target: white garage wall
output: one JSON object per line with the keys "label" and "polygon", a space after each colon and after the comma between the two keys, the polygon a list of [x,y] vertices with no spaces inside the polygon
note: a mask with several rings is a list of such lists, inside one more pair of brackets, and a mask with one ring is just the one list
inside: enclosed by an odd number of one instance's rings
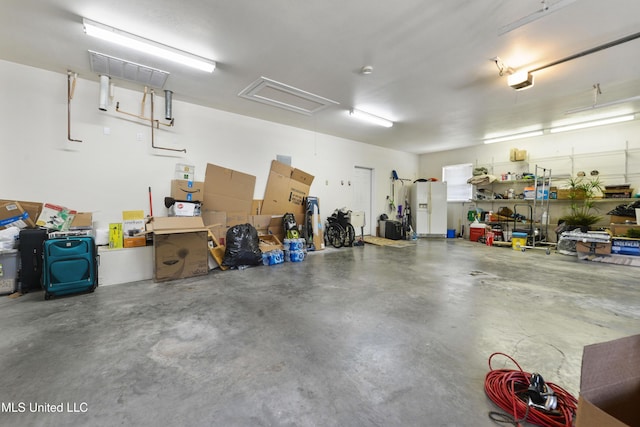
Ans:
{"label": "white garage wall", "polygon": [[[0,60],[2,102],[0,106],[0,141],[2,164],[0,168],[0,198],[50,202],[81,211],[92,211],[98,225],[119,221],[123,210],[143,210],[149,214],[148,187],[152,187],[154,215],[167,215],[163,200],[169,193],[176,163],[195,164],[196,180],[203,181],[207,162],[257,176],[254,198],[263,198],[271,162],[278,154],[292,156],[292,165],[315,176],[310,195],[320,197],[323,216],[329,215],[335,208],[350,206],[353,199],[352,188],[347,184],[352,178],[354,165],[374,168],[374,214],[387,213],[386,197],[389,192],[391,171],[396,169],[400,176],[411,179],[418,178],[418,156],[264,121],[177,101],[179,94],[174,94],[173,111],[176,127],[156,130],[155,145],[188,149],[186,154],[151,149],[149,126],[143,122],[116,112],[114,103],[106,113],[98,110],[98,84],[79,76],[72,102],[71,137],[85,142],[67,142],[67,70],[55,73]],[[118,88],[116,81],[115,98],[123,111],[139,114],[142,92]],[[162,118],[164,111],[163,93],[159,93],[155,100],[155,117]],[[147,95],[147,117],[150,100]]]}

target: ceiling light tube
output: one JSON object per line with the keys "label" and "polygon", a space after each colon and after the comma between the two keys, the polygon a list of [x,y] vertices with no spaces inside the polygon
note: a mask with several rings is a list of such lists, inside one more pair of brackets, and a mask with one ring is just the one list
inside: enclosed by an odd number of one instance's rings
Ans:
{"label": "ceiling light tube", "polygon": [[502,137],[491,138],[484,140],[484,144],[488,144],[501,142],[513,140],[526,138],[531,137],[540,136],[544,134],[543,130],[538,130],[534,131],[502,136]]}
{"label": "ceiling light tube", "polygon": [[162,58],[184,65],[207,72],[213,72],[216,66],[215,61],[210,60],[143,38],[87,19],[83,18],[84,31],[88,35],[95,37],[126,47]]}
{"label": "ceiling light tube", "polygon": [[587,111],[613,106],[629,102],[640,101],[640,96],[634,96],[629,98],[621,99],[605,103],[595,104],[589,106],[576,108],[572,109],[566,111],[565,114],[570,114]]}
{"label": "ceiling light tube", "polygon": [[349,112],[350,116],[366,122],[370,123],[389,128],[393,126],[394,123],[392,121],[355,109],[351,109]]}
{"label": "ceiling light tube", "polygon": [[591,121],[562,126],[554,127],[549,130],[550,133],[556,133],[569,131],[587,128],[592,127],[624,122],[634,120],[636,115],[631,114],[629,115],[621,116]]}

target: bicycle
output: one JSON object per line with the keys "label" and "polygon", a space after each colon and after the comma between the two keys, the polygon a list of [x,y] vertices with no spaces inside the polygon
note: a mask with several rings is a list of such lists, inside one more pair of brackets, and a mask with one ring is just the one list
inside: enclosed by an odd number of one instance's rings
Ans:
{"label": "bicycle", "polygon": [[335,248],[340,248],[344,246],[349,247],[353,245],[356,236],[354,227],[350,224],[350,217],[351,211],[339,210],[335,210],[331,216],[327,218],[327,223],[325,235],[326,244],[330,244]]}

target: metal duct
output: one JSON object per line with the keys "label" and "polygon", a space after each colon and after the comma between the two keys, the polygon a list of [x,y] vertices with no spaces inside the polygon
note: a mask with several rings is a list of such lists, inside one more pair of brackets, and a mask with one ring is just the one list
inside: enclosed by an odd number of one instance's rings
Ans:
{"label": "metal duct", "polygon": [[100,85],[99,106],[99,110],[103,111],[107,111],[108,102],[109,96],[109,82],[110,78],[105,75],[100,75]]}
{"label": "metal duct", "polygon": [[167,120],[171,120],[172,118],[172,96],[173,92],[170,90],[164,90],[165,94],[165,119]]}

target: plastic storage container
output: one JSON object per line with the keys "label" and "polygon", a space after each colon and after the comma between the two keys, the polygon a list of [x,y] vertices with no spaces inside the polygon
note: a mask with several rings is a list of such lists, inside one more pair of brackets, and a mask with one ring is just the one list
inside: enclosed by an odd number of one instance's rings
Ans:
{"label": "plastic storage container", "polygon": [[518,232],[514,232],[512,236],[512,248],[515,250],[522,250],[520,249],[527,245],[527,235],[526,233]]}
{"label": "plastic storage container", "polygon": [[0,251],[0,294],[5,295],[10,294],[17,290],[17,275],[19,268],[19,254],[17,249],[5,249]]}

